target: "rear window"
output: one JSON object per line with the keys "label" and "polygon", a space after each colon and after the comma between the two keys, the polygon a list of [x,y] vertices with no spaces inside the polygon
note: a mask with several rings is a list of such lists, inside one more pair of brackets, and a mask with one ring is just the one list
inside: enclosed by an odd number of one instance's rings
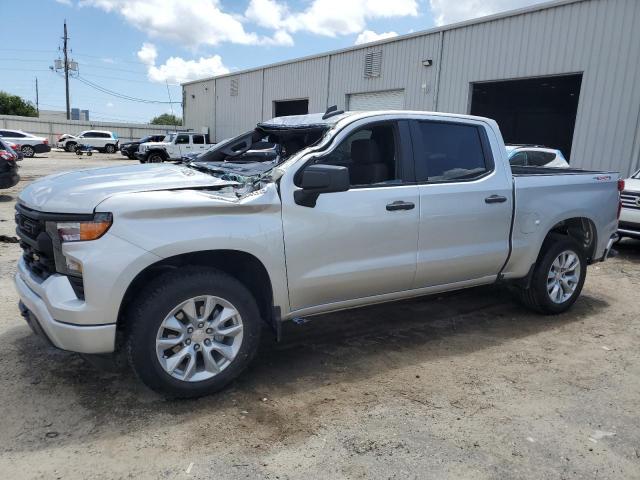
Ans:
{"label": "rear window", "polygon": [[529,151],[527,153],[528,161],[528,165],[533,166],[543,166],[551,162],[555,159],[556,155],[554,153],[537,151]]}
{"label": "rear window", "polygon": [[421,143],[416,156],[416,172],[418,181],[446,181],[472,179],[483,175],[489,171],[483,150],[480,130],[477,126],[444,122],[438,122],[420,121],[418,125]]}
{"label": "rear window", "polygon": [[193,138],[193,144],[205,144],[205,142],[204,135],[194,135]]}

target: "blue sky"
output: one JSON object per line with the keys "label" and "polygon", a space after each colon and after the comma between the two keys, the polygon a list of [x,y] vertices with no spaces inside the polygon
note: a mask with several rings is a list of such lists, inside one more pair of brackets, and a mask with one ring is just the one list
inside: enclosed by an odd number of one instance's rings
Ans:
{"label": "blue sky", "polygon": [[[536,3],[541,0],[191,0],[2,0],[2,28],[0,32],[0,61],[3,66],[0,78],[0,89],[35,101],[35,77],[39,82],[40,109],[63,110],[65,103],[63,77],[48,68],[60,54],[63,20],[67,20],[73,59],[80,64],[79,75],[84,79],[106,89],[133,97],[157,101],[181,100],[180,82],[346,47],[385,36],[407,33]],[[172,111],[167,104],[147,104],[121,99],[88,86],[79,79],[71,79],[72,106],[90,110],[92,119],[143,122],[158,114]],[[175,114],[181,114],[179,105],[174,105]]]}

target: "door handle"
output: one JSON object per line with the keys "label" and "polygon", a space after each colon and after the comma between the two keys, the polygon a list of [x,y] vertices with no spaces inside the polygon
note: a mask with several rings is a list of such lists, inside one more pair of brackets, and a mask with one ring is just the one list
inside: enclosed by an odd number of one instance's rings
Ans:
{"label": "door handle", "polygon": [[415,207],[414,203],[410,202],[400,201],[396,201],[386,205],[386,210],[389,211],[406,210],[410,210],[414,208]]}
{"label": "door handle", "polygon": [[492,195],[486,198],[485,199],[485,203],[490,204],[499,203],[503,203],[507,201],[507,199],[505,196],[497,195]]}

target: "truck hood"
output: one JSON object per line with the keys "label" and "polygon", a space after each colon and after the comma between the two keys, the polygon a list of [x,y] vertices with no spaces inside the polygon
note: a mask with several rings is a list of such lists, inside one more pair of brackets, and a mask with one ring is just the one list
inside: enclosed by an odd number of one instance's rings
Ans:
{"label": "truck hood", "polygon": [[116,194],[164,190],[198,188],[219,188],[229,185],[237,185],[236,182],[223,180],[202,172],[183,166],[167,164],[146,164],[140,165],[100,168],[61,173],[43,178],[30,184],[19,195],[18,200],[22,205],[41,212],[60,213],[92,213],[97,205],[106,199]]}
{"label": "truck hood", "polygon": [[640,179],[628,178],[626,179],[625,180],[625,191],[637,192],[640,193]]}

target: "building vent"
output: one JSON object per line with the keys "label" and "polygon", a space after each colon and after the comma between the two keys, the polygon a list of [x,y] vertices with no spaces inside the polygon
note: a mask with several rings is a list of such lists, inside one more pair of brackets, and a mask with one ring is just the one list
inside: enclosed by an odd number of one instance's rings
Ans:
{"label": "building vent", "polygon": [[382,51],[377,51],[373,52],[365,53],[364,74],[364,78],[372,78],[379,77],[381,72],[381,63]]}
{"label": "building vent", "polygon": [[230,84],[230,95],[233,96],[238,96],[239,87],[238,86],[238,80],[236,79],[231,79]]}

